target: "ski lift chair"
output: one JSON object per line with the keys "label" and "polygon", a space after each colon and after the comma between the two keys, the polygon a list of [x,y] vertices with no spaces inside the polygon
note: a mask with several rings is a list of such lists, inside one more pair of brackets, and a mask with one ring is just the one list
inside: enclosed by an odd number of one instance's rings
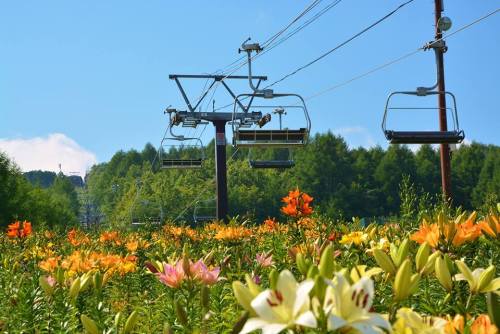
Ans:
{"label": "ski lift chair", "polygon": [[198,200],[195,205],[193,212],[193,219],[195,223],[199,223],[212,221],[216,219],[216,215],[215,214],[216,210],[215,199],[210,199],[208,200]]}
{"label": "ski lift chair", "polygon": [[[449,92],[428,91],[423,94],[417,90],[418,91],[406,91],[394,92],[390,94],[387,100],[382,125],[382,129],[387,140],[392,144],[452,144],[461,143],[465,136],[463,130],[460,130],[459,126],[455,95]],[[453,129],[446,131],[412,131],[390,130],[387,129],[387,118],[389,112],[414,110],[418,111],[429,110],[439,110],[439,108],[413,107],[395,107],[391,105],[391,101],[395,95],[433,96],[439,95],[442,94],[452,98],[452,107],[447,108],[451,115],[453,122]]]}
{"label": "ski lift chair", "polygon": [[[239,111],[239,104],[235,103],[233,114],[233,145],[236,147],[264,147],[287,148],[301,146],[306,144],[310,130],[310,120],[304,100],[299,94],[273,94],[272,98],[289,97],[296,97],[299,101],[297,105],[267,105],[253,106],[253,108],[266,109],[264,108],[279,109],[289,111],[293,109],[297,109],[303,112],[305,118],[305,122],[304,126],[297,129],[282,128],[272,129],[262,129],[269,121],[264,119],[268,114],[260,119],[252,119],[239,122],[234,120],[236,115]],[[253,97],[256,98],[268,98],[261,94],[239,94],[236,99]],[[250,121],[254,124],[258,124],[259,128],[248,129]],[[282,116],[280,114],[280,126]]]}
{"label": "ski lift chair", "polygon": [[[161,169],[200,169],[204,160],[205,161],[203,144],[200,138],[190,138],[172,134],[172,136],[163,138],[161,143],[160,156]],[[195,157],[191,157],[194,155],[198,155]]]}
{"label": "ski lift chair", "polygon": [[[436,82],[432,87],[419,87],[414,91],[400,91],[391,93],[387,99],[382,124],[382,129],[386,138],[392,144],[452,144],[461,143],[465,137],[464,132],[459,126],[457,109],[455,96],[451,92],[445,91],[439,91],[435,90],[438,86],[439,79],[441,76],[441,69],[439,65],[439,55],[447,51],[447,47],[444,40],[440,39],[429,42],[425,45],[423,50],[434,50],[435,55],[436,71],[437,75]],[[410,107],[392,107],[391,102],[392,98],[398,95],[411,95],[419,97],[438,96],[445,99],[450,96],[452,103],[452,107],[445,108],[450,112],[453,122],[453,129],[446,131],[410,131],[388,130],[386,124],[388,113],[398,110],[400,111],[407,110],[405,111],[413,110],[422,111],[427,109],[436,110],[440,108]]]}
{"label": "ski lift chair", "polygon": [[[239,122],[237,119],[237,113],[251,113],[247,111],[241,111],[238,103],[235,103],[235,107],[233,111],[233,145],[236,147],[242,147],[251,149],[258,148],[289,149],[304,146],[307,142],[310,131],[310,120],[304,100],[299,94],[273,94],[272,99],[293,97],[299,101],[295,104],[281,105],[256,105],[251,108],[262,110],[269,109],[273,110],[272,113],[278,115],[279,119],[279,127],[273,124],[273,128],[265,129],[263,127],[270,124],[272,117],[270,113],[265,114],[261,119],[243,117]],[[283,160],[257,160],[249,158],[249,163],[251,168],[270,168],[285,169],[294,167],[295,163],[291,158],[291,153],[287,159]],[[298,111],[304,115],[304,126],[297,129],[284,128],[282,124],[282,118],[291,112],[295,113]],[[236,99],[248,97],[270,99],[263,94],[240,94]],[[254,116],[262,113],[253,113]]]}
{"label": "ski lift chair", "polygon": [[[252,52],[260,53],[263,49],[258,43],[247,43],[250,38],[243,43],[237,52],[247,52],[248,73],[249,85],[253,92],[249,94],[241,94],[235,97],[232,120],[233,140],[234,147],[287,148],[300,147],[306,144],[310,132],[311,124],[310,119],[304,99],[299,94],[293,94],[275,93],[270,89],[260,89],[253,84],[251,63],[252,59]],[[251,107],[261,109],[272,108],[279,118],[279,128],[263,129],[265,125],[271,122],[271,116],[269,113],[260,118],[256,115],[261,115],[261,113],[254,113],[250,111],[251,106],[253,99],[262,100],[287,100],[287,104],[279,104],[258,106]],[[295,128],[282,128],[282,118],[289,111],[298,110],[302,112],[304,116],[304,120],[303,127]],[[254,168],[290,168],[294,166],[293,160],[271,160],[263,161],[249,160],[250,166]],[[249,106],[243,109],[239,99],[250,98]],[[290,99],[298,100],[294,103],[289,103]],[[259,128],[250,128],[257,124]]]}
{"label": "ski lift chair", "polygon": [[[144,200],[137,202],[137,196],[131,210],[131,220],[132,226],[139,226],[149,224],[156,225],[160,225],[163,220],[164,216],[163,210],[161,206],[154,205],[156,204],[148,200]],[[158,213],[158,215],[152,215],[152,213]]]}

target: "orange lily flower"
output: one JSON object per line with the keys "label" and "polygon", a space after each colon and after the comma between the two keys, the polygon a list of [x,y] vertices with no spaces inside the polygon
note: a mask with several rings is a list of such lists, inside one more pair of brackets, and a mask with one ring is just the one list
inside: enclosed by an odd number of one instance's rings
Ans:
{"label": "orange lily flower", "polygon": [[484,314],[477,317],[471,326],[471,333],[474,334],[496,334],[498,333],[498,329],[495,325],[491,323],[489,316],[485,314]]}
{"label": "orange lily flower", "polygon": [[493,214],[490,214],[483,220],[478,223],[478,224],[483,232],[492,237],[498,237],[500,234],[500,221],[499,217]]}
{"label": "orange lily flower", "polygon": [[420,244],[427,242],[431,247],[436,248],[438,244],[439,238],[439,228],[437,224],[432,224],[430,225],[424,220],[420,227],[419,231],[415,232],[410,238],[411,240],[415,241]]}
{"label": "orange lily flower", "polygon": [[17,221],[12,224],[8,225],[7,236],[10,238],[25,238],[30,235],[32,234],[32,227],[31,223],[25,220],[22,224],[22,229],[21,226],[21,222]]}
{"label": "orange lily flower", "polygon": [[466,222],[461,224],[457,224],[456,229],[457,229],[452,242],[454,246],[459,246],[465,243],[465,242],[474,240],[478,238],[481,234],[481,226],[477,224],[474,224],[473,220],[467,220]]}
{"label": "orange lily flower", "polygon": [[302,194],[298,188],[297,189],[289,192],[288,196],[285,196],[282,200],[285,204],[285,206],[281,208],[281,212],[287,215],[292,217],[303,216],[309,215],[313,213],[313,209],[310,206],[311,201],[312,203],[313,198],[307,194],[302,192]]}

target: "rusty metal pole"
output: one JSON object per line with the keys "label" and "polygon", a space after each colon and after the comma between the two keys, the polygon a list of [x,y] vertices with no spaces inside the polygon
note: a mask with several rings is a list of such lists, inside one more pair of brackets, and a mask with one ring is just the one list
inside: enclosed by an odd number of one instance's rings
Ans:
{"label": "rusty metal pole", "polygon": [[[439,73],[437,90],[442,94],[438,94],[439,114],[440,131],[447,131],[447,120],[446,105],[445,86],[444,63],[443,49],[438,49],[437,59],[438,73]],[[441,178],[442,182],[443,197],[447,201],[451,201],[452,194],[451,189],[451,163],[450,148],[448,144],[441,144],[440,151]],[[442,33],[438,25],[443,9],[442,0],[435,0],[435,39],[437,40],[442,38]]]}

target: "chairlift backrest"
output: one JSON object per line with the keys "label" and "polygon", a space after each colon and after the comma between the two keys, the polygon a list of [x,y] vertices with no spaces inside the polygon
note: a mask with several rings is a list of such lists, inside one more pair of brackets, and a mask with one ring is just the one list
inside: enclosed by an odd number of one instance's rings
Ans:
{"label": "chairlift backrest", "polygon": [[[309,136],[311,125],[310,119],[304,99],[299,94],[274,94],[271,98],[274,102],[278,99],[285,99],[291,97],[299,100],[294,104],[289,104],[257,105],[251,106],[252,110],[256,109],[267,110],[280,108],[290,114],[297,114],[297,112],[303,113],[303,120],[299,126],[292,128],[283,128],[281,125],[270,127],[269,122],[272,117],[269,113],[259,117],[252,116],[261,114],[259,113],[250,113],[249,108],[242,111],[238,101],[242,98],[264,99],[269,100],[269,97],[262,93],[254,93],[252,94],[241,94],[236,97],[233,110],[232,131],[233,129],[233,145],[236,147],[283,147],[287,148],[305,145]],[[258,128],[249,128],[253,126],[258,126]],[[280,120],[283,115],[279,115]],[[276,122],[270,123],[275,124]]]}
{"label": "chairlift backrest", "polygon": [[205,159],[203,145],[200,138],[172,137],[166,137],[162,140],[160,152],[160,161],[162,169],[198,169],[202,167],[202,164]]}
{"label": "chairlift backrest", "polygon": [[[382,124],[382,129],[387,140],[392,144],[433,144],[454,143],[458,143],[462,142],[465,136],[464,131],[459,128],[458,116],[455,96],[450,92],[445,92],[422,90],[415,91],[400,91],[391,93],[387,99]],[[447,108],[451,115],[452,119],[452,129],[447,131],[417,131],[413,130],[409,131],[391,130],[387,130],[387,120],[389,112],[400,111],[412,111],[435,110],[439,110],[439,108],[417,107],[395,107],[391,105],[393,97],[398,95],[411,95],[420,97],[442,95],[450,97],[452,102],[452,106]]]}
{"label": "chairlift backrest", "polygon": [[201,200],[197,201],[194,207],[193,214],[193,219],[195,223],[205,222],[212,221],[216,219],[216,208],[215,199],[208,200]]}

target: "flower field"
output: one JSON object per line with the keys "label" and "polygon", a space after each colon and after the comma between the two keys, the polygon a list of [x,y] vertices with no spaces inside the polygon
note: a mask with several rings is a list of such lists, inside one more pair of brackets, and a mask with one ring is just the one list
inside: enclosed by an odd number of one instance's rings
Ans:
{"label": "flower field", "polygon": [[227,225],[215,222],[194,228],[167,224],[159,228],[147,227],[132,231],[74,229],[56,232],[37,228],[36,222],[13,222],[0,238],[0,333],[50,333],[73,332],[105,333],[279,333],[288,331],[300,333],[497,333],[500,322],[500,279],[496,270],[500,262],[500,233],[499,208],[492,208],[489,214],[436,212],[413,224],[389,222],[364,226],[356,218],[351,222],[332,221],[313,212],[312,197],[295,189],[283,199],[282,219],[270,218],[261,223],[235,219]]}

